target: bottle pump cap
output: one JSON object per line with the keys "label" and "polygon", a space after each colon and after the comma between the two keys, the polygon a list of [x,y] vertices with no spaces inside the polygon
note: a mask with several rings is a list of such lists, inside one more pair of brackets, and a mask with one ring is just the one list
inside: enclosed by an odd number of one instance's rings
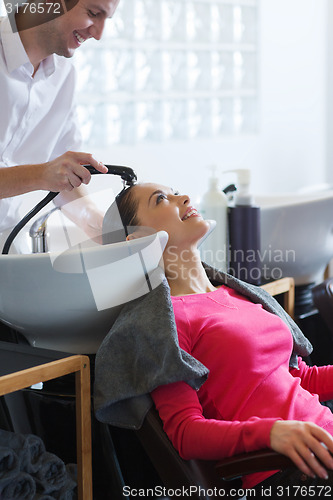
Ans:
{"label": "bottle pump cap", "polygon": [[233,172],[237,174],[237,190],[235,194],[235,205],[254,205],[254,200],[252,195],[251,195],[249,190],[251,178],[251,173],[250,169],[234,169],[223,172],[228,173]]}
{"label": "bottle pump cap", "polygon": [[208,168],[210,169],[211,173],[209,180],[209,185],[210,189],[218,189],[218,185],[219,181],[217,174],[216,175],[217,170],[217,166],[215,165],[210,165]]}

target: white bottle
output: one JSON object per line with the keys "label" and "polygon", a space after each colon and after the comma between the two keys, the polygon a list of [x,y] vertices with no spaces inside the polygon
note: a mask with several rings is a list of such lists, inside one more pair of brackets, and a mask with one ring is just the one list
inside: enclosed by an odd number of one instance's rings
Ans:
{"label": "white bottle", "polygon": [[209,182],[209,186],[208,190],[203,196],[200,203],[200,213],[205,220],[213,220],[217,222],[215,228],[207,237],[200,246],[200,252],[202,261],[222,271],[227,271],[228,265],[228,200],[226,196],[219,186],[219,180],[216,174],[216,166],[211,167],[212,173]]}

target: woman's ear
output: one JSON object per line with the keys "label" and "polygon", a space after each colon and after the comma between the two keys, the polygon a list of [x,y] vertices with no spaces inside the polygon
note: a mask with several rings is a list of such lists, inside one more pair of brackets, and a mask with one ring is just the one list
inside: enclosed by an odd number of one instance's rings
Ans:
{"label": "woman's ear", "polygon": [[140,238],[151,235],[157,232],[153,229],[148,227],[142,226],[139,227],[137,227],[133,232],[129,234],[126,238],[127,241],[133,240],[139,238]]}

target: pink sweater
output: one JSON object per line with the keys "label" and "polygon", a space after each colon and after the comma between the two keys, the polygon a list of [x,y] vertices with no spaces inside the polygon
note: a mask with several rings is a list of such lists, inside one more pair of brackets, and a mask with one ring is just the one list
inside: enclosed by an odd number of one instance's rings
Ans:
{"label": "pink sweater", "polygon": [[[236,454],[270,447],[270,430],[275,421],[279,419],[309,421],[315,422],[333,435],[333,416],[330,410],[318,402],[333,398],[333,366],[323,367],[309,367],[299,358],[299,369],[289,369],[289,360],[292,349],[292,337],[288,328],[280,318],[264,310],[261,305],[255,304],[228,287],[224,286],[213,292],[176,297],[172,297],[180,346],[211,370],[208,379],[197,392],[184,382],[179,382],[160,387],[153,391],[152,396],[164,424],[164,429],[181,456],[186,459],[197,458],[216,460]],[[262,481],[273,473],[272,472],[249,475],[243,479],[243,487],[248,488]]]}

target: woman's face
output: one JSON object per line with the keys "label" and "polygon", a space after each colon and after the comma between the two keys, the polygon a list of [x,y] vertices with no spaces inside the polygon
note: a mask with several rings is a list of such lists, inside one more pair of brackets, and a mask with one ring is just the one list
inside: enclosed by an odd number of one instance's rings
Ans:
{"label": "woman's face", "polygon": [[180,248],[187,247],[188,245],[195,244],[205,235],[209,228],[208,222],[204,220],[200,214],[191,204],[190,198],[186,195],[180,195],[168,187],[157,184],[145,184],[137,184],[133,189],[133,195],[137,203],[137,218],[141,226],[151,227],[157,231],[162,230],[166,231],[169,236],[168,246],[174,245]]}

